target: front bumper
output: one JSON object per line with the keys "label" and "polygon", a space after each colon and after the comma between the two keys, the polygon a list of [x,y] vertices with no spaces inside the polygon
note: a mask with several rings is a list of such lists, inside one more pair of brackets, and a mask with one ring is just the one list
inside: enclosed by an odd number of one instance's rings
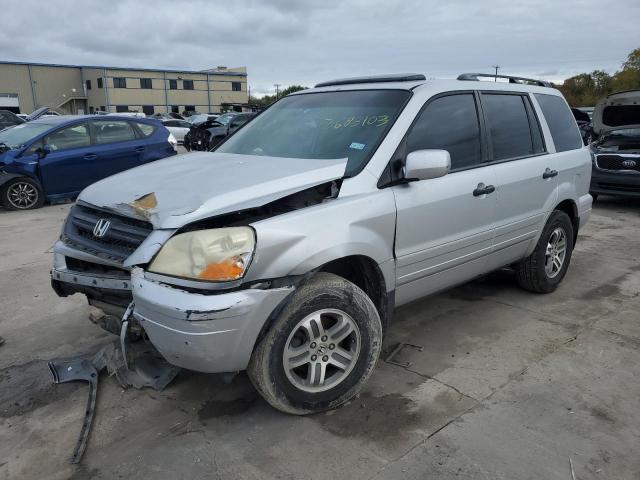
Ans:
{"label": "front bumper", "polygon": [[634,197],[640,197],[640,172],[629,172],[621,173],[603,170],[594,167],[592,173],[590,192],[594,194],[611,195]]}
{"label": "front bumper", "polygon": [[130,275],[116,277],[76,271],[69,267],[65,259],[69,256],[95,262],[96,258],[69,248],[60,241],[54,247],[54,263],[51,273],[54,290],[62,296],[80,293],[86,294],[90,302],[115,318],[117,325],[129,302],[134,301],[133,315],[144,330],[155,347],[169,363],[187,369],[211,373],[240,371],[246,368],[260,331],[275,310],[296,287],[292,285],[279,288],[251,288],[226,292],[195,293],[145,278],[145,272],[140,268],[134,268]]}
{"label": "front bumper", "polygon": [[152,343],[168,362],[187,369],[212,373],[244,370],[247,366],[256,341],[264,324],[278,306],[293,290],[293,286],[269,289],[246,289],[220,294],[208,295],[184,291],[146,278],[142,269],[134,267],[131,278],[134,307],[133,314],[147,334]]}

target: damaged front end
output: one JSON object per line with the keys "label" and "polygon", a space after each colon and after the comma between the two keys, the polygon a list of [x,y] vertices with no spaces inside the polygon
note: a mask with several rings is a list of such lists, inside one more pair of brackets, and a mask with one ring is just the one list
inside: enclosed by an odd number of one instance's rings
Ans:
{"label": "damaged front end", "polygon": [[594,163],[590,192],[594,195],[603,194],[626,196],[640,196],[640,91],[630,91],[609,95],[595,106],[593,121],[593,131],[598,137],[591,145]]}
{"label": "damaged front end", "polygon": [[[251,225],[256,222],[335,199],[340,189],[345,161],[295,162],[291,159],[275,159],[281,163],[290,163],[290,175],[285,178],[263,165],[265,158],[209,154],[207,165],[223,162],[237,167],[233,185],[220,179],[210,182],[205,192],[202,176],[198,174],[199,190],[193,188],[188,195],[177,195],[175,181],[166,188],[140,194],[140,190],[164,162],[171,171],[174,160],[156,162],[146,173],[127,180],[135,171],[114,176],[85,190],[71,210],[54,249],[54,265],[51,273],[53,289],[62,296],[80,293],[86,295],[91,306],[90,319],[112,334],[122,333],[122,316],[131,301],[135,306],[126,328],[127,338],[149,340],[165,359],[175,366],[205,372],[234,372],[246,368],[254,345],[265,322],[295,288],[295,277],[246,279],[245,274],[250,265],[264,262],[265,258]],[[252,183],[251,189],[237,185],[239,175]],[[182,174],[182,181],[194,183],[196,176]]]}

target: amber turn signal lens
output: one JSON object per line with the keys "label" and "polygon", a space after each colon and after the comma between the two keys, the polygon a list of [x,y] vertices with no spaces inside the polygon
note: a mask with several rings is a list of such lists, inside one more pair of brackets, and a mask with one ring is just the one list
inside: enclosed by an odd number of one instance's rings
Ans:
{"label": "amber turn signal lens", "polygon": [[237,258],[235,259],[231,259],[221,263],[211,263],[205,266],[198,276],[199,278],[207,280],[213,280],[217,281],[232,280],[239,278],[242,274],[244,266],[241,259]]}

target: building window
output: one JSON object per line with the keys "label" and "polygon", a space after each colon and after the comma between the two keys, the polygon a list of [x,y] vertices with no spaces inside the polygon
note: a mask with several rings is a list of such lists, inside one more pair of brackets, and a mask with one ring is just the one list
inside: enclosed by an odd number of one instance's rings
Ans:
{"label": "building window", "polygon": [[126,83],[126,78],[124,77],[114,77],[113,80],[114,84],[114,88],[127,88]]}
{"label": "building window", "polygon": [[169,89],[172,90],[177,90],[178,88],[177,84],[177,80],[173,79],[170,79],[169,82]]}
{"label": "building window", "polygon": [[100,110],[106,112],[106,106],[100,106]]}
{"label": "building window", "polygon": [[179,106],[175,105],[174,105],[172,106],[171,107],[171,112],[175,113],[179,113]]}
{"label": "building window", "polygon": [[91,114],[95,113],[93,112],[95,111],[93,106],[89,106],[89,113]]}
{"label": "building window", "polygon": [[140,88],[143,89],[152,89],[152,79],[148,78],[140,78]]}
{"label": "building window", "polygon": [[193,80],[183,80],[183,89],[186,90],[194,90],[194,84]]}
{"label": "building window", "polygon": [[188,112],[195,112],[195,106],[191,105],[185,105],[185,111]]}
{"label": "building window", "polygon": [[116,112],[121,113],[130,111],[128,105],[117,105],[116,108]]}
{"label": "building window", "polygon": [[101,89],[103,88],[103,79],[104,78],[100,77],[98,78],[97,79],[97,87]]}
{"label": "building window", "polygon": [[86,85],[86,89],[88,90],[91,90],[92,89],[91,80],[89,79],[85,81]]}
{"label": "building window", "polygon": [[242,90],[241,86],[241,82],[232,82],[232,91],[240,91]]}
{"label": "building window", "polygon": [[152,105],[144,105],[143,107],[142,105],[142,110],[145,115],[153,115],[154,113],[154,106]]}

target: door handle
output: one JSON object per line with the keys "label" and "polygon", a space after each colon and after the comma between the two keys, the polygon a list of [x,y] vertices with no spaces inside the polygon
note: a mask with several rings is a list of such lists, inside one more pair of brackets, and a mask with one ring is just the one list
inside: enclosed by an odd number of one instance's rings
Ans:
{"label": "door handle", "polygon": [[484,195],[489,194],[495,191],[495,187],[492,185],[486,185],[483,183],[479,183],[476,188],[473,192],[473,195],[477,197],[480,196]]}
{"label": "door handle", "polygon": [[135,148],[135,151],[139,153],[143,152],[145,149],[145,147],[143,146],[139,146]]}
{"label": "door handle", "polygon": [[82,157],[86,160],[93,160],[97,158],[97,155],[95,154],[89,153],[91,154],[87,154]]}
{"label": "door handle", "polygon": [[550,168],[546,168],[542,176],[543,179],[546,179],[555,177],[558,175],[558,171],[556,170],[551,170]]}

